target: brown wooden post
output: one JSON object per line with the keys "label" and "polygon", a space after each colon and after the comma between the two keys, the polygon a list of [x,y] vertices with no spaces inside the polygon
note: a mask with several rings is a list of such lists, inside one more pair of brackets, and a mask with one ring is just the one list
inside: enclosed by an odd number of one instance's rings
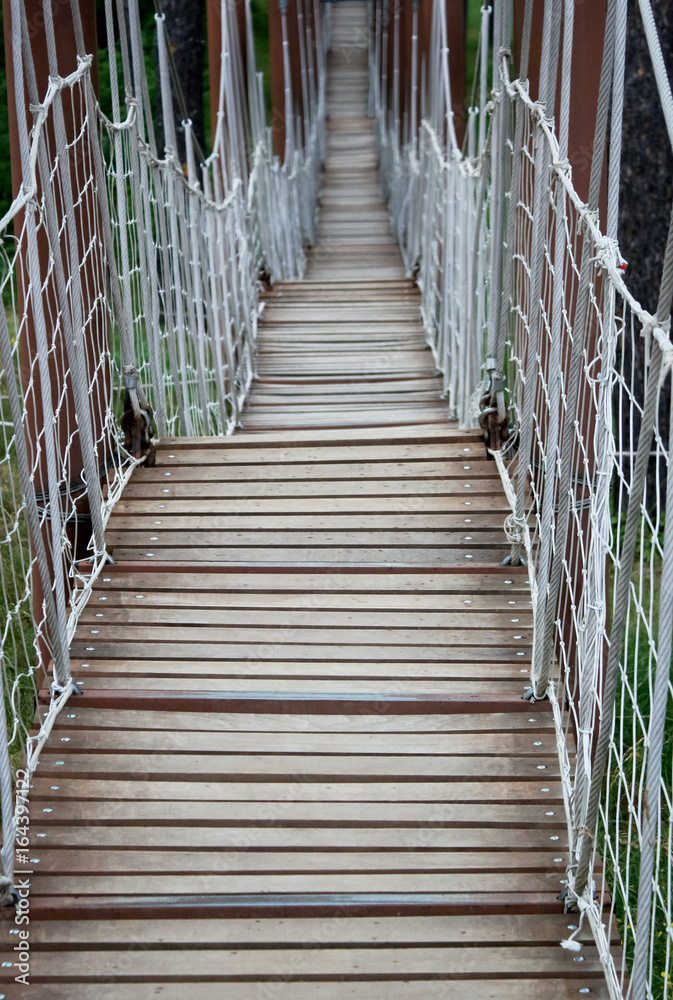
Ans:
{"label": "brown wooden post", "polygon": [[[570,107],[569,160],[573,170],[573,183],[582,200],[587,201],[593,147],[606,15],[606,0],[575,0]],[[543,4],[535,4],[533,10],[533,23],[529,61],[530,94],[533,100],[537,100],[539,85],[539,73],[542,43]],[[521,41],[525,0],[514,0],[514,57],[517,74],[520,61]],[[605,182],[601,191],[600,214],[603,223],[607,217]],[[560,101],[560,87],[557,87],[557,115]]]}
{"label": "brown wooden post", "polygon": [[208,66],[210,101],[211,142],[214,144],[217,128],[217,119],[219,107],[219,97],[221,62],[221,49],[222,45],[221,32],[221,0],[207,0],[206,6],[207,18]]}
{"label": "brown wooden post", "polygon": [[[106,291],[98,286],[105,267],[99,250],[97,219],[98,207],[92,189],[83,194],[83,186],[90,181],[90,156],[87,145],[88,137],[85,132],[70,149],[71,165],[70,176],[74,202],[82,195],[82,204],[75,209],[80,257],[88,247],[91,251],[81,265],[82,315],[85,322],[85,357],[91,385],[91,416],[94,434],[101,436],[105,402],[110,392],[105,366],[100,368],[100,357],[109,349],[109,321],[106,308],[100,303]],[[25,395],[27,444],[33,458],[39,454],[35,476],[36,493],[48,494],[45,452],[37,446],[45,424],[53,418],[43,414],[39,370],[35,367],[36,337],[33,312],[29,307],[20,347],[21,381]],[[65,390],[66,402],[62,403],[57,446],[63,455],[69,447],[67,475],[71,484],[82,475],[83,465],[78,435],[71,436],[77,424],[71,382],[63,383],[63,359],[66,355],[65,344],[57,345],[51,357],[54,402],[60,391]],[[6,56],[10,159],[13,193],[16,198],[23,179],[22,175],[12,45],[11,0],[3,0],[4,43]],[[49,72],[42,0],[23,0],[40,99],[48,92]],[[77,69],[77,51],[70,4],[52,4],[59,74],[64,77]],[[97,44],[95,0],[79,0],[86,52],[94,55],[92,78],[97,90]],[[81,131],[86,113],[83,96],[76,90],[61,103],[68,143]],[[91,530],[81,522],[76,534],[74,523],[70,532],[76,560],[86,555]],[[45,228],[40,226],[37,231],[41,277],[46,281],[51,250]],[[53,275],[43,293],[46,322],[59,314]],[[18,314],[23,314],[26,291],[22,281],[28,272],[26,264],[17,268],[16,290]],[[27,258],[27,249],[23,237],[24,213],[20,211],[14,221],[20,261]],[[33,581],[33,599],[36,619],[41,621],[43,593],[37,572]],[[23,112],[30,132],[32,121],[27,79],[23,77],[24,105]],[[60,250],[67,277],[69,272],[67,233],[61,232]],[[49,114],[45,128],[50,150],[54,150],[53,112]],[[78,517],[88,511],[88,498],[84,492],[77,502]],[[51,551],[51,533],[46,525],[44,535],[47,552]],[[102,465],[108,456],[99,452],[98,459]],[[90,130],[97,135],[95,122]]]}
{"label": "brown wooden post", "polygon": [[462,145],[466,124],[465,81],[466,71],[466,60],[465,51],[466,39],[465,8],[463,0],[446,0],[447,22],[447,34],[449,50],[449,63],[452,106],[454,117],[454,123],[458,144]]}
{"label": "brown wooden post", "polygon": [[285,123],[284,80],[281,13],[277,0],[268,0],[271,95],[271,123],[274,152],[284,160],[286,134]]}
{"label": "brown wooden post", "polygon": [[[221,16],[221,0],[207,0],[208,71],[209,79],[210,103],[211,141],[214,145],[219,107],[219,99],[222,49]],[[243,0],[227,0],[228,3],[235,3],[243,79],[243,83],[247,94],[247,41],[245,7]]]}
{"label": "brown wooden post", "polygon": [[[588,198],[596,119],[607,5],[605,0],[575,0],[574,13],[568,156],[572,169],[572,182],[581,199],[586,202]],[[534,8],[528,71],[531,98],[535,101],[538,97],[543,27],[543,4],[535,4]],[[592,470],[595,465],[593,416],[590,393],[575,416],[586,444],[586,459]],[[562,632],[572,670],[577,651],[571,608],[566,605],[556,610],[562,621]],[[576,575],[575,605],[579,605],[584,584],[578,571],[576,529],[571,519],[565,556]],[[514,0],[514,69],[519,73],[525,0]],[[595,357],[597,352],[598,331],[595,313],[590,309],[587,320],[585,345],[589,358]],[[604,227],[607,215],[607,149],[603,163],[603,174],[599,204],[600,223]],[[580,529],[588,546],[592,528],[588,511],[583,511],[580,517]],[[584,247],[581,235],[577,238],[576,251],[578,267],[584,252],[593,253],[593,247]],[[560,54],[554,114],[558,118],[560,101],[561,60]],[[584,472],[581,456],[574,470],[575,477],[581,482]],[[576,298],[570,303],[570,321],[572,326],[577,303]],[[596,284],[595,295],[601,300],[600,278]],[[567,369],[570,355],[566,352],[564,363]],[[584,493],[578,488],[577,498],[580,502]]]}
{"label": "brown wooden post", "polygon": [[429,58],[432,28],[433,0],[419,0],[418,39],[419,90],[419,124],[422,117],[421,97],[423,89],[423,80],[425,75],[426,85],[426,101],[429,96],[427,92],[427,81],[429,66]]}

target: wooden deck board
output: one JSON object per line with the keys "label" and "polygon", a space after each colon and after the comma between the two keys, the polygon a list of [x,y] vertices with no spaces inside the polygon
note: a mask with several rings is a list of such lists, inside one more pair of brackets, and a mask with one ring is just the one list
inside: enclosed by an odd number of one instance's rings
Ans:
{"label": "wooden deck board", "polygon": [[[31,986],[20,991],[25,1000],[213,1000],[466,1000],[569,1000],[588,988],[596,1000],[608,998],[596,949],[584,928],[582,959],[558,946],[575,921],[556,899],[565,881],[568,845],[551,706],[524,702],[532,637],[532,608],[525,569],[504,568],[506,499],[477,434],[451,423],[431,354],[424,343],[418,290],[405,272],[379,193],[372,128],[364,113],[368,84],[363,3],[336,4],[328,90],[327,150],[318,238],[301,283],[278,282],[266,294],[260,326],[256,384],[239,433],[230,439],[168,438],[157,449],[155,467],[136,469],[106,528],[115,563],[99,577],[72,644],[73,674],[83,687],[62,712],[42,753],[31,794]],[[1,968],[0,989],[12,984],[9,970]]]}

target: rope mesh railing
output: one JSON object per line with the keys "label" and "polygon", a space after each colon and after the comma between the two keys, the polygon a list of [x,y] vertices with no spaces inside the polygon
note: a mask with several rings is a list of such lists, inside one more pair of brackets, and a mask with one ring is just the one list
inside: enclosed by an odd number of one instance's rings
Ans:
{"label": "rope mesh railing", "polygon": [[[652,316],[631,296],[617,240],[625,45],[627,12],[625,0],[608,0],[588,202],[578,197],[568,162],[574,21],[573,0],[544,2],[538,100],[532,101],[527,78],[534,3],[525,2],[519,79],[511,80],[512,4],[482,7],[482,44],[473,94],[480,94],[479,108],[468,111],[465,144],[459,150],[452,123],[444,4],[435,2],[432,34],[424,71],[415,56],[417,21],[411,31],[412,74],[403,97],[412,117],[419,93],[424,95],[418,131],[402,141],[397,114],[399,78],[395,71],[399,26],[379,0],[370,35],[373,101],[384,185],[409,275],[415,274],[421,289],[426,332],[443,376],[452,416],[465,426],[481,425],[513,510],[504,526],[512,543],[510,562],[528,564],[535,614],[530,698],[550,698],[555,718],[570,844],[564,901],[574,921],[566,947],[583,955],[575,934],[585,919],[592,926],[611,997],[635,1000],[673,996],[672,774],[673,706],[670,670],[673,621],[673,534],[673,477],[668,475],[672,447],[670,310],[673,290],[673,240],[670,235],[663,265],[657,314]],[[667,127],[673,137],[673,102],[650,3],[642,0],[639,4]],[[488,93],[486,47],[493,15],[493,86]],[[604,232],[598,223],[601,185],[608,174]],[[618,959],[609,943],[616,918],[622,943]]]}
{"label": "rope mesh railing", "polygon": [[[0,327],[2,434],[0,461],[0,572],[2,576],[2,679],[7,713],[0,713],[0,781],[3,835],[0,897],[12,900],[14,851],[25,846],[25,789],[57,714],[75,690],[68,651],[80,612],[107,560],[104,525],[135,465],[146,459],[152,436],[230,434],[237,427],[253,375],[259,280],[299,278],[305,262],[304,246],[312,240],[323,144],[324,58],[319,6],[306,3],[299,24],[303,100],[301,129],[296,127],[290,50],[285,53],[288,145],[283,163],[274,155],[260,76],[256,71],[249,0],[246,7],[246,38],[239,38],[236,8],[221,4],[222,51],[218,121],[212,156],[204,160],[197,152],[191,122],[183,121],[187,164],[178,161],[173,96],[176,86],[164,16],[157,13],[158,95],[166,146],[158,151],[137,0],[105,0],[105,26],[109,59],[111,115],[102,112],[76,0],[70,0],[71,29],[77,55],[75,68],[60,66],[52,4],[45,0],[43,11],[49,82],[40,90],[44,67],[35,64],[25,5],[11,0],[11,34],[22,187],[0,226]],[[35,719],[38,689],[50,690],[50,700]],[[16,768],[23,771],[16,808],[13,800]]]}

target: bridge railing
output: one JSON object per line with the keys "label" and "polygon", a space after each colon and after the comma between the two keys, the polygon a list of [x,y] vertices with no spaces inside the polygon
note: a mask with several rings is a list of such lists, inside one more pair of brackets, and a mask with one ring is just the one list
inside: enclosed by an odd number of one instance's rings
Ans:
{"label": "bridge railing", "polygon": [[[380,156],[391,213],[410,274],[416,274],[423,298],[426,331],[444,377],[453,416],[469,427],[478,416],[513,510],[504,527],[512,541],[511,564],[527,561],[535,612],[530,698],[550,698],[555,717],[570,851],[564,896],[573,932],[563,946],[582,952],[575,931],[585,919],[591,924],[612,998],[669,997],[672,991],[673,899],[670,858],[673,841],[673,692],[670,675],[673,622],[673,476],[669,474],[672,447],[670,310],[673,293],[673,226],[663,262],[657,313],[651,316],[630,294],[617,234],[627,4],[609,0],[588,201],[579,198],[568,163],[574,3],[545,3],[539,99],[531,100],[527,73],[532,4],[526,4],[519,79],[510,79],[512,6],[505,3],[494,7],[493,85],[486,103],[482,51],[476,92],[483,94],[460,152],[452,130],[444,4],[436,2],[427,77],[408,80],[407,107],[413,91],[427,95],[418,130],[403,144],[395,111],[400,76],[385,50],[400,51],[399,27],[380,2],[371,45],[376,101]],[[639,3],[669,134],[673,142],[673,102],[649,2]],[[604,230],[599,227],[599,204],[604,175],[608,177]],[[610,944],[615,918],[623,944],[617,961]],[[459,376],[469,351],[477,359],[471,380]],[[489,9],[482,8],[482,40],[488,37]]]}
{"label": "bridge railing", "polygon": [[[92,73],[94,37],[86,39],[77,0],[55,13],[47,1],[40,25],[28,24],[25,4],[11,0],[11,34],[22,189],[0,223],[0,334],[2,429],[0,512],[4,530],[0,543],[3,603],[0,609],[2,678],[7,713],[0,712],[0,798],[3,832],[0,902],[12,899],[14,848],[26,844],[23,794],[13,803],[16,767],[23,767],[25,788],[58,712],[76,689],[77,664],[71,664],[69,650],[78,617],[108,559],[103,529],[134,466],[147,459],[151,441],[164,435],[227,435],[236,428],[253,375],[259,280],[299,277],[306,243],[312,240],[324,128],[324,68],[318,5],[301,23],[300,73],[306,82],[302,132],[294,128],[296,104],[288,81],[289,142],[283,163],[273,152],[260,75],[256,71],[250,7],[247,3],[245,37],[240,38],[235,6],[221,4],[222,53],[218,121],[212,156],[200,152],[189,120],[176,124],[173,107],[178,87],[163,15],[156,16],[157,104],[166,148],[158,150],[137,0],[105,0],[111,107],[101,110]],[[68,68],[56,37],[67,14],[72,63]],[[177,128],[183,130],[186,165],[177,159]],[[285,53],[285,76],[291,82],[295,47]],[[37,34],[45,45],[48,66],[30,43]],[[47,691],[49,701],[34,714],[39,689]]]}

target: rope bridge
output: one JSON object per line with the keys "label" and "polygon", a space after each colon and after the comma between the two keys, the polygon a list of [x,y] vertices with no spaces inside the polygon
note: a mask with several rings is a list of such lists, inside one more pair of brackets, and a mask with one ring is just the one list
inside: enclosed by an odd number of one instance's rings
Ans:
{"label": "rope bridge", "polygon": [[[590,926],[612,1000],[670,996],[673,895],[671,887],[671,639],[673,631],[673,531],[666,516],[673,494],[668,468],[672,442],[670,309],[673,296],[673,221],[661,267],[657,310],[649,314],[632,296],[618,238],[627,0],[608,0],[587,191],[579,194],[569,162],[577,30],[574,0],[518,4],[505,1],[483,8],[472,98],[464,125],[456,119],[447,6],[438,0],[391,8],[385,0],[369,0],[366,23],[347,44],[368,54],[365,88],[382,184],[407,275],[417,283],[425,335],[441,384],[446,416],[464,431],[480,429],[510,506],[504,526],[508,566],[527,567],[534,621],[528,702],[550,702],[569,839],[562,903],[572,918],[562,946],[581,962],[583,924]],[[213,153],[202,155],[189,120],[180,122],[187,162],[179,162],[174,106],[180,90],[164,16],[156,13],[157,84],[151,90],[138,2],[104,2],[111,108],[100,105],[91,42],[78,0],[71,0],[72,66],[59,47],[51,3],[42,10],[43,54],[25,4],[11,0],[11,45],[20,187],[8,214],[1,221],[2,487],[3,679],[7,710],[0,734],[3,902],[15,903],[15,853],[26,846],[27,790],[56,721],[81,691],[69,662],[78,625],[110,559],[108,523],[135,469],[151,465],[157,442],[229,437],[246,421],[245,405],[256,373],[258,323],[271,311],[263,345],[274,343],[274,310],[302,277],[318,281],[331,269],[353,278],[339,249],[339,222],[327,238],[316,225],[326,144],[327,56],[345,41],[331,36],[332,8],[305,0],[279,6],[284,97],[281,144],[267,118],[250,6],[220,5],[221,59]],[[638,2],[669,139],[673,142],[673,99],[651,3]],[[400,315],[409,303],[383,249],[377,266]],[[51,699],[35,725],[36,693],[46,685]],[[325,180],[326,197],[343,198],[343,179]],[[537,58],[537,96],[533,100],[529,69]],[[541,22],[539,58],[534,51],[535,17]],[[166,147],[158,148],[156,122],[160,119]],[[436,412],[418,395],[428,422]],[[304,386],[300,408],[314,407]],[[613,945],[616,918],[622,947]],[[367,268],[368,248],[356,264]]]}

